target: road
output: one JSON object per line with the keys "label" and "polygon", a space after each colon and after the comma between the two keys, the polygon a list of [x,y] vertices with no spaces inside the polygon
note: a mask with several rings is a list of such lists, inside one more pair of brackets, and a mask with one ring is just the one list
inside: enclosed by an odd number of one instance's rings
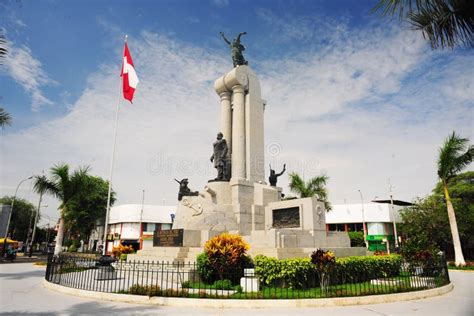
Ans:
{"label": "road", "polygon": [[37,267],[30,263],[0,264],[0,315],[93,315],[113,314],[134,315],[145,315],[149,314],[158,315],[233,315],[237,316],[250,315],[267,315],[271,316],[296,315],[329,315],[333,316],[342,315],[371,315],[474,315],[474,272],[449,271],[454,285],[454,291],[441,296],[420,300],[382,304],[351,306],[341,307],[303,308],[287,308],[251,309],[245,306],[241,309],[228,309],[224,310],[199,308],[164,307],[111,302],[87,299],[54,292],[44,288],[42,284],[45,268]]}

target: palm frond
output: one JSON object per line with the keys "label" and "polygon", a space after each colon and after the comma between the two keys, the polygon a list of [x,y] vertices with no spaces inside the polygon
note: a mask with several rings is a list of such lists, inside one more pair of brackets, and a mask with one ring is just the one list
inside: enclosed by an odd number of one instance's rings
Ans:
{"label": "palm frond", "polygon": [[472,163],[474,156],[474,146],[471,145],[464,154],[462,154],[456,158],[455,159],[454,164],[455,168],[454,169],[454,173],[456,174],[460,172],[470,164]]}
{"label": "palm frond", "polygon": [[422,4],[423,0],[380,0],[371,10],[372,14],[378,12],[383,16],[393,16],[396,14],[398,15],[400,20],[402,20],[408,12],[418,9],[421,4]]}
{"label": "palm frond", "polygon": [[303,180],[296,172],[289,173],[289,178],[290,180],[289,185],[290,191],[294,193],[299,195],[301,197],[305,197],[306,193],[306,188],[304,180]]}
{"label": "palm frond", "polygon": [[3,60],[7,54],[8,53],[7,42],[5,36],[2,34],[0,34],[0,65],[4,64],[3,63]]}
{"label": "palm frond", "polygon": [[0,125],[2,128],[7,125],[11,125],[12,120],[11,115],[2,108],[0,106]]}
{"label": "palm frond", "polygon": [[460,0],[453,0],[447,1],[436,0],[432,1],[426,1],[420,6],[417,11],[410,12],[407,17],[413,29],[422,31],[423,37],[429,41],[432,48],[452,48],[458,45],[462,45],[468,47],[474,47],[474,15],[474,6],[472,1]]}
{"label": "palm frond", "polygon": [[329,178],[329,177],[325,175],[321,175],[321,176],[314,177],[307,181],[307,187],[311,190],[316,190],[320,188],[325,186],[327,181]]}
{"label": "palm frond", "polygon": [[438,171],[438,176],[445,182],[449,181],[456,173],[460,171],[468,165],[472,160],[473,151],[472,146],[467,147],[469,140],[461,137],[454,132],[446,138],[443,145],[439,150],[439,154],[437,163]]}
{"label": "palm frond", "polygon": [[33,188],[35,192],[45,194],[49,194],[59,198],[60,197],[59,190],[56,184],[56,183],[53,182],[47,179],[46,176],[42,175],[43,176],[35,176],[34,179],[34,184]]}

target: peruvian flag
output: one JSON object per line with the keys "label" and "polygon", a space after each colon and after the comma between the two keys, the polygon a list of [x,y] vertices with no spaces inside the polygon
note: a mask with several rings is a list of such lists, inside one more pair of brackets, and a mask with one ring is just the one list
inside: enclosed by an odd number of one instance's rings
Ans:
{"label": "peruvian flag", "polygon": [[132,103],[134,93],[137,86],[139,82],[134,66],[131,55],[129,51],[127,43],[125,43],[123,61],[121,73],[123,85],[123,92],[124,98],[128,100]]}

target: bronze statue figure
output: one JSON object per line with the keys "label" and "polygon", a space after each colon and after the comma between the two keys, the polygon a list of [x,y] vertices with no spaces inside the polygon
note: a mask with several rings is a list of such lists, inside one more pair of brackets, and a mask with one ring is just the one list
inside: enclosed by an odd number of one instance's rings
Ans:
{"label": "bronze statue figure", "polygon": [[230,181],[230,166],[228,154],[228,148],[226,140],[223,137],[223,135],[220,131],[217,135],[217,140],[213,144],[213,153],[211,157],[210,156],[210,161],[214,163],[214,167],[218,170],[218,176],[214,180],[221,181]]}
{"label": "bronze statue figure", "polygon": [[176,179],[174,180],[177,182],[178,182],[180,186],[178,196],[178,201],[181,201],[184,196],[198,196],[200,192],[196,191],[191,191],[188,186],[188,182],[189,183],[187,178],[185,178],[180,181]]}
{"label": "bronze statue figure", "polygon": [[230,46],[232,54],[232,58],[234,67],[238,65],[248,65],[248,63],[244,58],[244,57],[242,53],[245,49],[245,46],[242,45],[240,41],[241,36],[247,34],[246,32],[242,32],[238,34],[237,38],[232,42],[229,41],[225,36],[223,32],[220,32],[220,34],[223,38],[226,43]]}
{"label": "bronze statue figure", "polygon": [[271,186],[276,186],[277,182],[277,178],[283,174],[286,170],[286,165],[285,163],[282,172],[278,174],[275,173],[275,170],[272,169],[270,164],[270,171],[269,182]]}

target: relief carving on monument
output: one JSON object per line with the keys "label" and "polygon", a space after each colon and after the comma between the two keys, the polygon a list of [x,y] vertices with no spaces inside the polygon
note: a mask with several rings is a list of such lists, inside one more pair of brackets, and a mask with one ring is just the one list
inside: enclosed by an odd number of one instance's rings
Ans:
{"label": "relief carving on monument", "polygon": [[301,226],[300,221],[300,207],[288,207],[290,208],[274,209],[273,212],[273,228],[296,228]]}
{"label": "relief carving on monument", "polygon": [[183,205],[193,210],[194,212],[195,213],[191,215],[194,216],[198,216],[202,214],[203,212],[203,208],[201,204],[194,204],[189,200],[185,198],[182,200]]}

